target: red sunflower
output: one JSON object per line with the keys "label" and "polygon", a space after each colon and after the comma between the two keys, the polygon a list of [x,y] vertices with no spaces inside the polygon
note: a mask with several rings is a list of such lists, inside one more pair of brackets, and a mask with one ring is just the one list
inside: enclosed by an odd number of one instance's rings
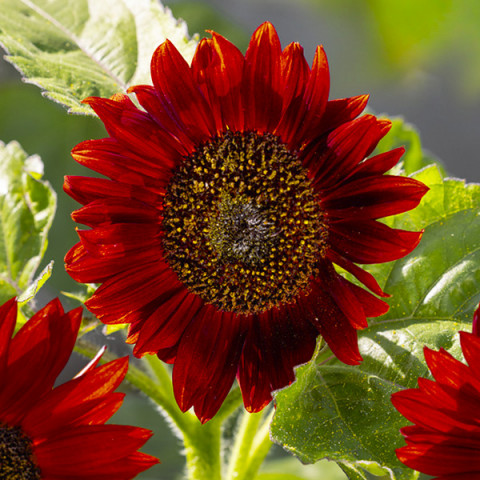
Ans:
{"label": "red sunflower", "polygon": [[352,274],[376,295],[386,296],[373,277],[355,264],[386,262],[405,256],[418,244],[422,233],[393,230],[376,219],[415,208],[428,188],[414,179],[383,174],[397,163],[404,149],[397,149],[365,160],[390,127],[390,122],[368,114],[356,119],[366,105],[367,95],[329,101],[329,67],[322,47],[317,48],[312,68],[307,65],[301,45],[293,42],[282,51],[274,26],[264,22],[253,35],[245,56],[234,45],[215,32],[200,42],[190,66],[169,40],[158,47],[151,62],[152,86],[143,85],[130,88],[143,109],[137,108],[127,95],[118,94],[109,99],[93,97],[86,100],[104,123],[110,137],[82,142],[71,153],[78,162],[110,178],[66,177],[64,191],[85,206],[73,213],[74,220],[91,228],[79,231],[80,241],[66,255],[66,270],[79,282],[102,284],[86,305],[103,323],[130,323],[128,342],[135,344],[134,355],[157,354],[160,359],[174,364],[172,385],[181,410],[192,408],[203,422],[216,414],[236,376],[248,411],[259,411],[271,401],[271,392],[294,381],[293,367],[310,360],[320,333],[338,358],[349,365],[360,363],[356,331],[367,326],[366,318],[386,313],[388,304],[335,272],[334,263]]}
{"label": "red sunflower", "polygon": [[[425,347],[424,352],[425,358],[434,380],[418,378],[419,388],[403,390],[392,395],[392,402],[397,410],[414,424],[400,429],[408,445],[396,450],[398,459],[412,469],[434,476],[436,480],[480,480],[480,338],[477,333],[469,333],[461,331],[460,336],[462,352],[468,366],[457,360],[442,348],[437,352]],[[474,318],[474,325],[478,325],[478,309]]]}
{"label": "red sunflower", "polygon": [[81,308],[64,313],[59,300],[54,300],[37,313],[11,338],[16,323],[17,303],[14,298],[0,307],[0,478],[11,480],[114,480],[128,480],[159,462],[156,458],[137,451],[151,436],[150,430],[129,426],[104,424],[119,408],[125,395],[114,391],[122,381],[128,369],[128,356],[97,367],[98,359],[92,362],[74,379],[53,389],[54,382],[70,357],[81,322]]}

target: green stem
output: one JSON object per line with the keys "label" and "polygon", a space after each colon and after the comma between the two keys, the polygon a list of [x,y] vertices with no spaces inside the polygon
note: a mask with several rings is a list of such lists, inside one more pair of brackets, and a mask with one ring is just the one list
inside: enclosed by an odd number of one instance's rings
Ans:
{"label": "green stem", "polygon": [[243,480],[253,480],[256,476],[260,467],[273,444],[270,439],[270,424],[274,414],[273,408],[266,416],[262,425],[255,436],[252,447],[253,447],[252,453],[250,454],[244,473]]}
{"label": "green stem", "polygon": [[[162,407],[181,431],[183,436],[189,480],[221,480],[221,460],[220,456],[221,434],[221,426],[222,420],[215,418],[203,426],[191,412],[182,413],[179,408],[174,397],[171,376],[164,364],[156,356],[148,355],[143,358],[158,382],[155,385],[159,397],[152,396],[144,387],[140,389],[148,395]],[[231,409],[236,407],[238,402],[234,393],[224,407],[224,415],[228,415]],[[140,374],[134,381],[138,382],[142,378]],[[137,387],[143,387],[137,383]],[[134,376],[139,374],[135,371]]]}
{"label": "green stem", "polygon": [[185,435],[184,439],[188,476],[188,480],[221,480],[221,460],[220,456],[221,446],[221,423],[212,419],[207,423],[203,425],[197,423],[189,435]]}
{"label": "green stem", "polygon": [[231,479],[240,480],[244,478],[244,472],[257,429],[262,417],[262,413],[255,413],[251,414],[244,410],[239,428],[235,435],[235,439],[227,472],[227,479]]}

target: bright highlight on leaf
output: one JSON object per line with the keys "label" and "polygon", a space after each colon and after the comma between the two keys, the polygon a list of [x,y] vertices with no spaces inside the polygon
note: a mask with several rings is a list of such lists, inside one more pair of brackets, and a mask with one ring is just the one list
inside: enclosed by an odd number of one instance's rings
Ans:
{"label": "bright highlight on leaf", "polygon": [[8,52],[7,59],[19,69],[27,82],[38,85],[49,98],[68,107],[71,113],[93,114],[91,109],[79,102],[90,95],[110,96],[118,92],[125,92],[130,85],[147,82],[150,59],[155,48],[167,38],[171,40],[188,61],[192,58],[197,41],[189,39],[185,23],[174,18],[169,10],[156,0],[2,0],[0,11],[0,43]]}
{"label": "bright highlight on leaf", "polygon": [[[373,469],[383,468],[391,479],[398,480],[417,479],[417,473],[404,467],[395,457],[394,449],[403,445],[398,429],[406,423],[390,403],[390,395],[401,389],[416,386],[417,378],[428,373],[423,358],[423,345],[435,349],[444,348],[458,358],[460,351],[457,335],[458,330],[470,330],[472,314],[477,304],[480,290],[480,214],[480,185],[467,185],[461,180],[444,179],[436,165],[430,165],[412,176],[431,188],[417,209],[399,216],[387,219],[385,223],[396,228],[412,229],[425,228],[424,237],[414,252],[396,262],[366,267],[379,281],[381,287],[391,294],[389,312],[375,321],[369,322],[370,326],[359,334],[360,351],[364,359],[363,363],[354,369],[340,365],[334,358],[326,358],[321,354],[309,364],[297,370],[297,382],[289,388],[276,394],[277,410],[272,425],[273,439],[298,456],[305,462],[314,462],[325,457],[337,461],[352,478],[364,479],[364,468],[374,474]],[[409,162],[417,163],[420,159],[411,157]]]}
{"label": "bright highlight on leaf", "polygon": [[32,286],[36,271],[39,267],[47,246],[47,236],[55,213],[56,203],[56,195],[49,183],[41,179],[43,168],[42,162],[38,156],[28,156],[17,142],[12,142],[6,145],[0,142],[0,303],[13,296],[20,295],[28,288],[28,292],[22,296],[23,301],[31,296],[37,291],[50,275],[52,267],[46,267]]}

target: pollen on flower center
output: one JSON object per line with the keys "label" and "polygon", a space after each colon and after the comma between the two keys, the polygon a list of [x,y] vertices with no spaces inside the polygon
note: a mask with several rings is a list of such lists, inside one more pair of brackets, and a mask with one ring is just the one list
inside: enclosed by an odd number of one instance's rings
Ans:
{"label": "pollen on flower center", "polygon": [[29,438],[23,434],[20,428],[5,425],[0,422],[0,479],[17,480],[41,480],[40,470],[33,457],[31,442]]}
{"label": "pollen on flower center", "polygon": [[310,277],[315,273],[317,262],[324,253],[327,232],[323,215],[301,162],[273,134],[229,132],[198,148],[180,164],[170,181],[164,201],[163,224],[164,235],[163,244],[167,261],[190,290],[221,310],[244,314],[258,313],[291,301],[301,291],[307,291]]}

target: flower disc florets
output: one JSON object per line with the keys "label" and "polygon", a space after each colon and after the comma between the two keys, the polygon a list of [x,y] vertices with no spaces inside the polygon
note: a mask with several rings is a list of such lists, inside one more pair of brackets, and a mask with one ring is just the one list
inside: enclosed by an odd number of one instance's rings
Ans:
{"label": "flower disc florets", "polygon": [[1,424],[0,422],[0,479],[17,480],[41,480],[40,471],[33,458],[31,440],[22,433],[21,429]]}
{"label": "flower disc florets", "polygon": [[291,153],[273,134],[229,132],[198,148],[180,164],[169,184],[164,203],[163,227],[165,234],[163,242],[167,260],[183,282],[206,302],[214,305],[221,310],[244,314],[261,312],[292,300],[299,292],[308,288],[308,283],[325,248],[326,230],[322,213],[304,169],[295,154]]}

